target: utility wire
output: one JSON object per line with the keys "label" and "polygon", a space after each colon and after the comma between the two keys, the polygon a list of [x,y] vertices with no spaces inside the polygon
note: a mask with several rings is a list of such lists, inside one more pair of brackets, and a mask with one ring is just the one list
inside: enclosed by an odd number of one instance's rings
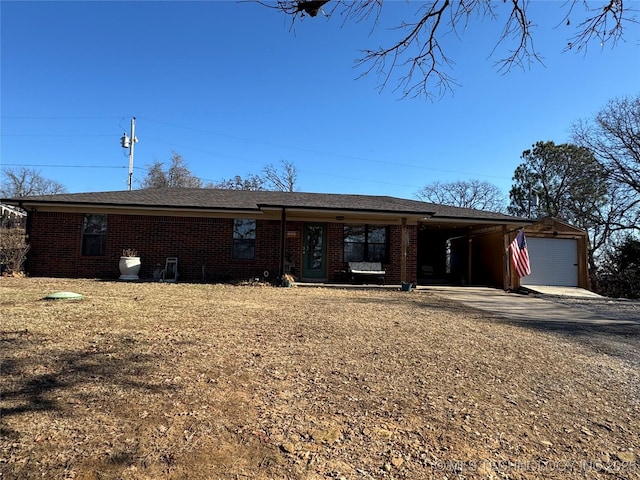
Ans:
{"label": "utility wire", "polygon": [[111,133],[107,134],[46,134],[6,134],[2,133],[4,134],[0,134],[0,137],[74,137],[72,138],[79,137],[112,137],[115,135]]}
{"label": "utility wire", "polygon": [[[429,166],[409,164],[384,160],[380,160],[344,154],[311,149],[251,138],[227,134],[211,130],[188,126],[154,119],[142,116],[137,116],[138,120],[142,120],[158,124],[230,139],[264,145],[334,158],[341,158],[382,165],[416,169],[427,171],[448,173],[506,180],[511,180],[509,177],[435,168]],[[121,120],[127,116],[12,116],[0,115],[0,119],[28,119],[59,120],[114,119]],[[208,151],[153,138],[145,135],[144,139],[185,149],[255,164],[261,164],[261,162],[231,155]],[[102,137],[113,136],[110,134],[0,134],[4,137],[85,137]],[[337,176],[335,178],[347,178]]]}
{"label": "utility wire", "polygon": [[[453,173],[465,175],[473,175],[492,178],[507,179],[507,177],[496,176],[434,168],[421,165],[406,164],[402,163],[361,157],[351,155],[328,152],[281,144],[260,140],[226,134],[209,130],[181,125],[138,116],[137,118],[151,122],[173,127],[222,137],[245,142],[249,142],[282,148],[331,157],[348,159],[371,163],[381,164],[387,166],[394,166],[432,171],[438,171],[446,173]],[[164,140],[163,143],[169,143]],[[259,163],[254,161],[253,163]]]}
{"label": "utility wire", "polygon": [[[210,130],[182,125],[174,123],[157,120],[138,115],[137,119],[158,124],[231,139],[265,145],[335,158],[340,158],[354,160],[362,162],[379,164],[391,167],[399,167],[458,174],[501,179],[508,179],[505,177],[435,168],[426,166],[379,160],[351,155],[322,151],[249,138],[227,134]],[[143,139],[155,142],[202,153],[220,158],[224,158],[259,165],[264,165],[258,161],[224,153],[209,151],[175,143],[151,137],[145,135]],[[367,180],[360,177],[353,177],[313,171],[298,168],[298,172],[353,181],[415,188],[419,188],[421,186],[394,183],[375,180]],[[29,119],[49,119],[53,120],[70,119],[117,119],[121,120],[124,116],[0,116],[0,118]],[[87,165],[77,165],[71,166],[51,165],[4,164],[15,166],[29,166],[63,168],[127,168],[123,166],[118,167]],[[27,137],[74,137],[79,135],[39,134],[0,134],[0,136]],[[80,136],[108,137],[113,134],[85,134]],[[149,168],[134,167],[134,169],[149,171]],[[215,182],[215,180],[201,178],[201,180]]]}
{"label": "utility wire", "polygon": [[31,164],[9,163],[3,163],[0,168],[4,168],[5,166],[20,167],[27,167],[50,168],[90,168],[109,169],[113,169],[128,168],[125,166],[112,166],[90,165],[69,165],[47,164]]}

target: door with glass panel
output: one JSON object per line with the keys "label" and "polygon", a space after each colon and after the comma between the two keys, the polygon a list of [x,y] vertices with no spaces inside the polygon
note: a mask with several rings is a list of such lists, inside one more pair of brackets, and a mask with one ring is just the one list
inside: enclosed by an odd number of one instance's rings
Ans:
{"label": "door with glass panel", "polygon": [[302,270],[302,278],[305,280],[327,280],[326,255],[326,224],[305,224],[303,231],[303,247]]}

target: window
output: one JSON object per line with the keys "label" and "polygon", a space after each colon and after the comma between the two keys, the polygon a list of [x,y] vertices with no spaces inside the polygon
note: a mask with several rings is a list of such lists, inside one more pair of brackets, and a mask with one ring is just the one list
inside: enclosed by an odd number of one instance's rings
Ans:
{"label": "window", "polygon": [[89,256],[105,256],[107,225],[107,215],[86,214],[83,223],[82,250],[82,255]]}
{"label": "window", "polygon": [[344,224],[344,261],[349,262],[360,261],[385,262],[387,255],[387,228],[384,226],[362,225],[350,225]]}
{"label": "window", "polygon": [[255,258],[256,220],[240,219],[234,219],[233,240],[233,251],[232,255],[234,259],[243,259],[250,260]]}

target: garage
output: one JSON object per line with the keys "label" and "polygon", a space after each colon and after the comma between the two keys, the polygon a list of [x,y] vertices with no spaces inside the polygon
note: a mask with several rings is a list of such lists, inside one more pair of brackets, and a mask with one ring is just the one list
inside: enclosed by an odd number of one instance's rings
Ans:
{"label": "garage", "polygon": [[531,274],[521,279],[522,285],[539,285],[570,286],[575,287],[579,285],[578,276],[578,243],[577,239],[557,238],[542,238],[528,237],[527,241],[531,270]]}

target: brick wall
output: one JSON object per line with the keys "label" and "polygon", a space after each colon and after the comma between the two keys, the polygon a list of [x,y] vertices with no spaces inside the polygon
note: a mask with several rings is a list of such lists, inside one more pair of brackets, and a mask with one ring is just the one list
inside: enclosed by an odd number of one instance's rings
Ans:
{"label": "brick wall", "polygon": [[[163,268],[167,257],[178,256],[179,281],[209,281],[262,277],[264,271],[268,271],[273,279],[280,271],[281,229],[279,220],[256,220],[256,255],[254,260],[238,260],[232,258],[233,233],[233,219],[108,214],[107,227],[106,251],[104,256],[82,256],[81,251],[82,233],[84,214],[73,213],[39,212],[29,212],[28,232],[31,249],[27,257],[26,270],[32,276],[115,279],[119,277],[118,262],[124,248],[135,248],[142,260],[140,278],[152,278],[155,268]],[[343,223],[328,223],[327,228],[327,274],[329,282],[340,281],[339,271],[347,269],[343,259]],[[285,245],[285,259],[294,264],[298,275],[302,260],[303,222],[287,222]],[[387,283],[400,283],[401,226],[391,226],[389,230],[390,262],[384,265],[387,272]],[[408,281],[415,281],[417,265],[416,250],[416,227],[410,226],[407,264]]]}
{"label": "brick wall", "polygon": [[[386,276],[386,282],[392,284],[401,282],[401,262],[402,240],[402,226],[390,226],[389,229],[389,250],[390,264],[385,264]],[[417,281],[417,226],[406,226],[407,234],[407,250],[406,269],[407,281],[412,283]]]}

